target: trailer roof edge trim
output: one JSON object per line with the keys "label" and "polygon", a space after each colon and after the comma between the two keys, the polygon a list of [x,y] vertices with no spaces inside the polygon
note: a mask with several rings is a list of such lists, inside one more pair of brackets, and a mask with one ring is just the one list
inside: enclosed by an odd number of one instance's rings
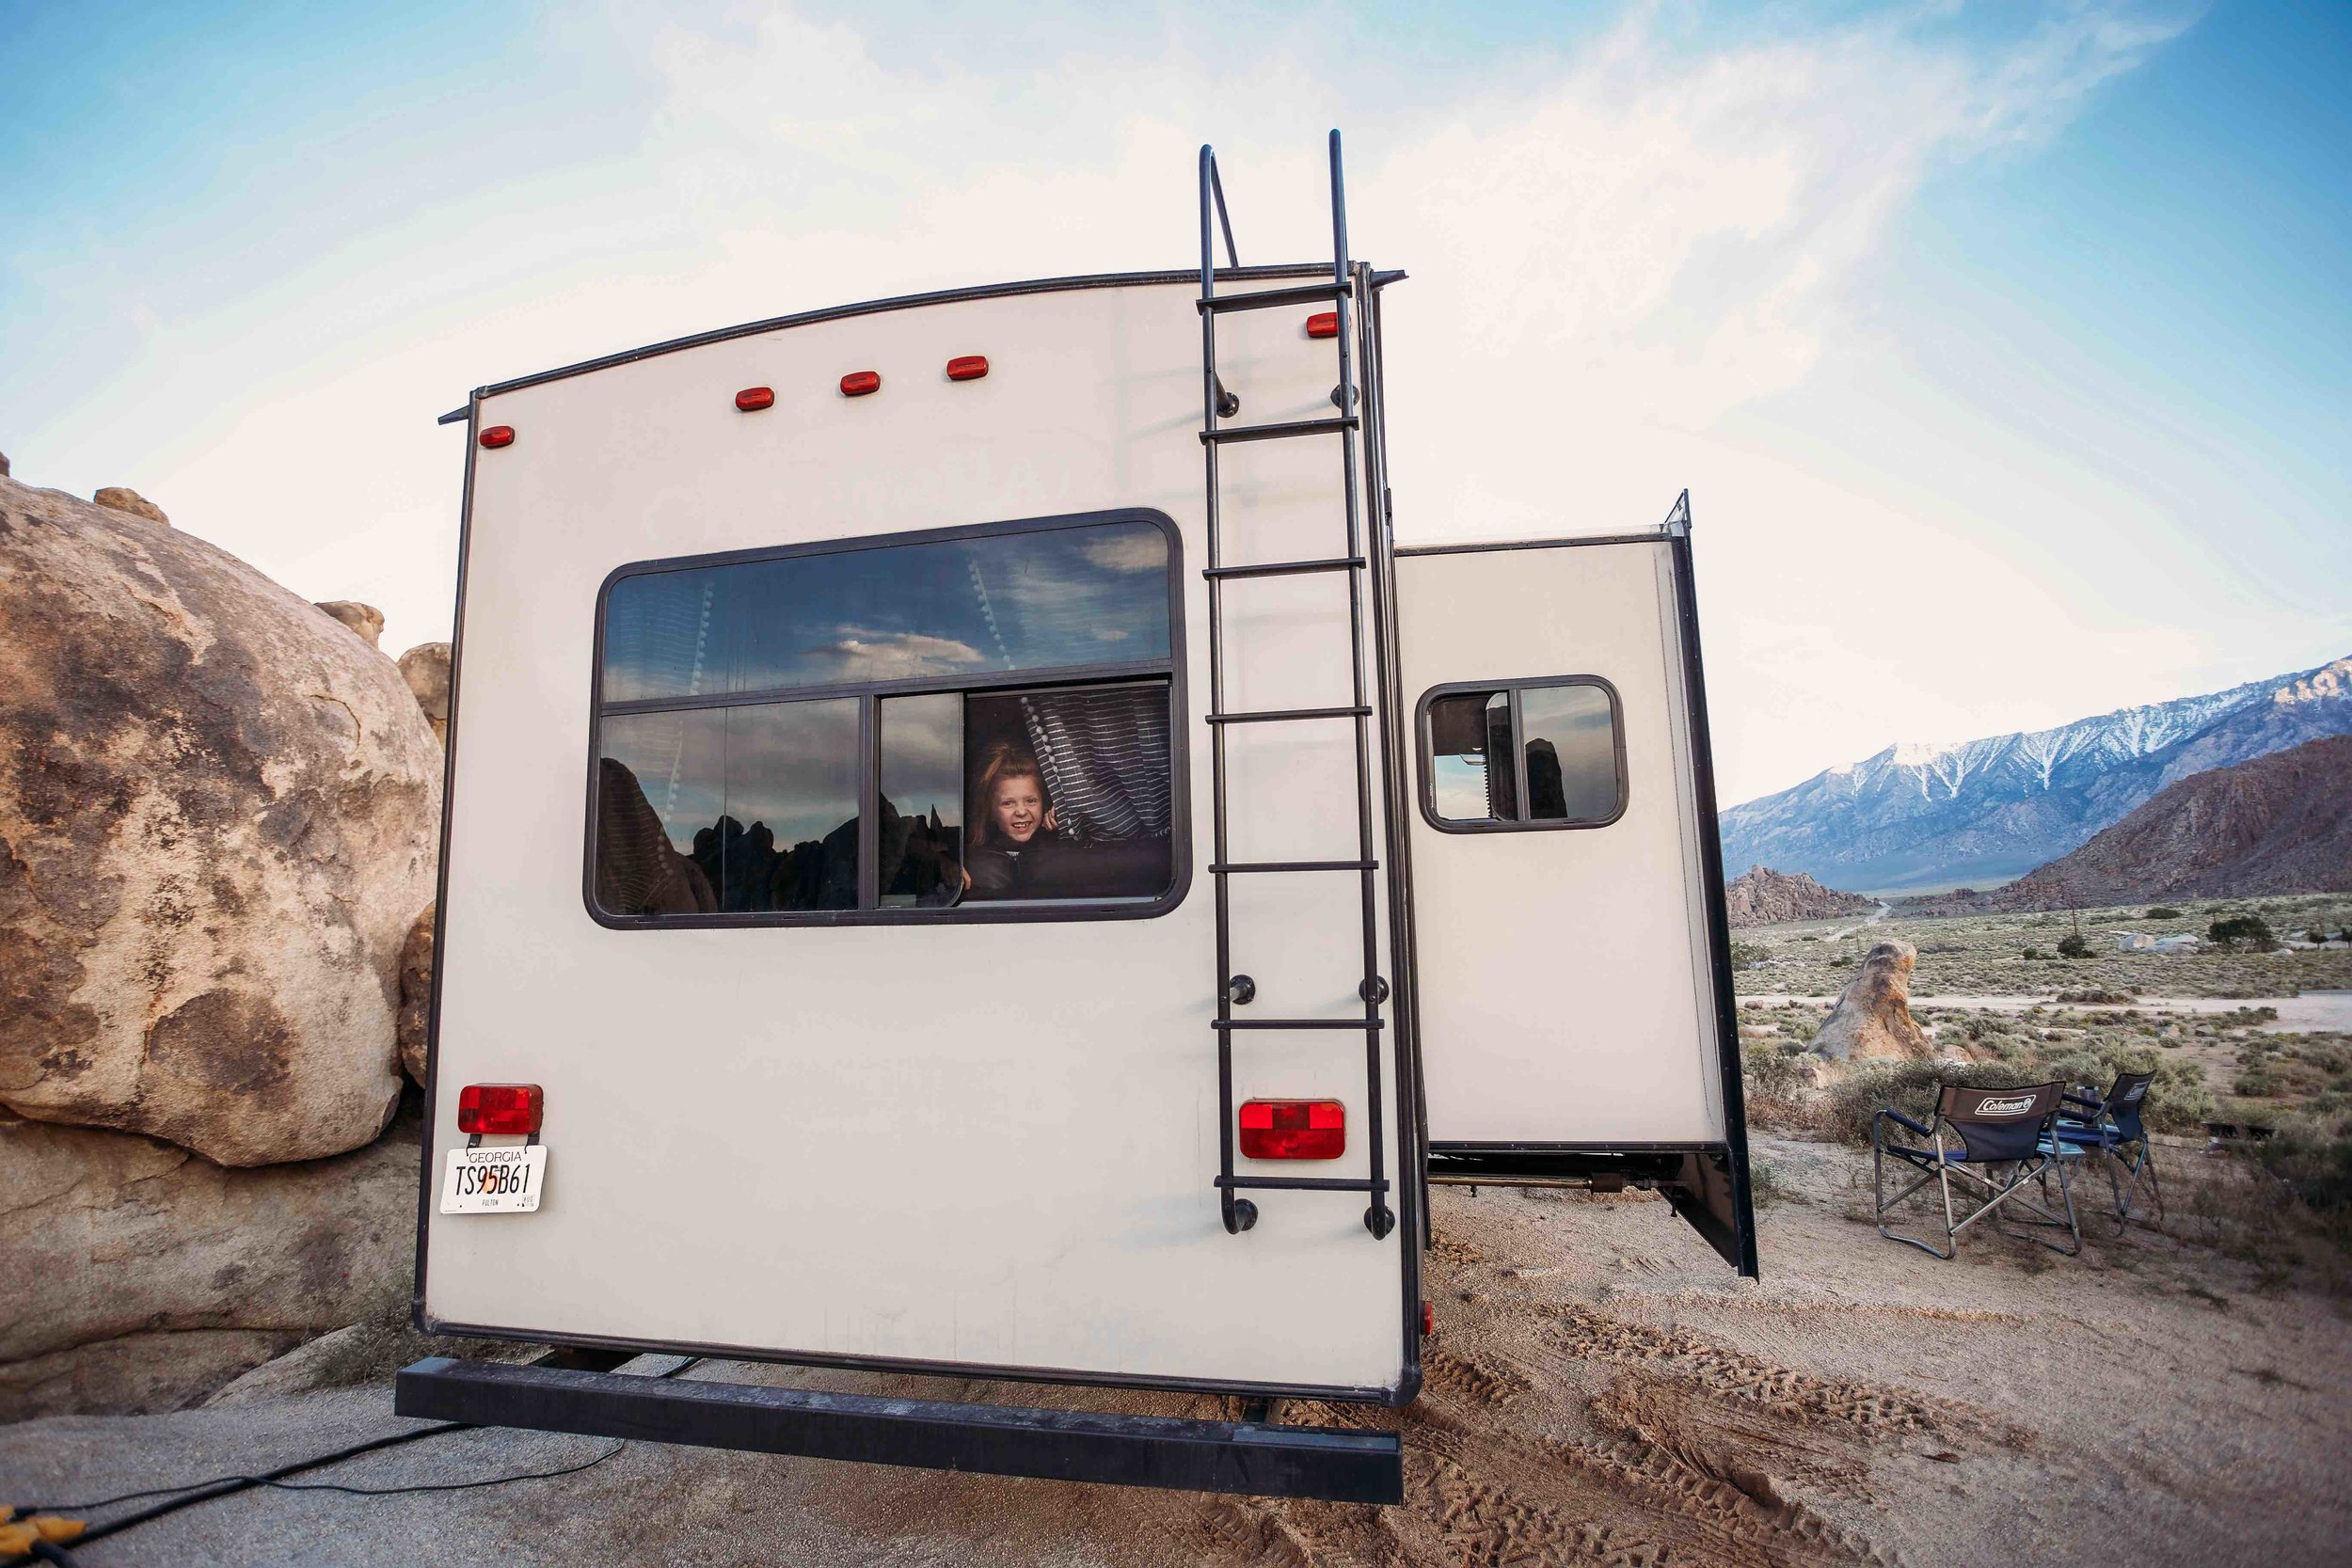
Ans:
{"label": "trailer roof edge trim", "polygon": [[[1198,283],[1198,268],[1150,272],[1083,275],[945,290],[831,307],[761,320],[672,340],[485,386],[471,395],[475,401],[550,382],[696,347],[789,327],[896,310],[997,297],[1120,287]],[[1240,281],[1257,281],[1303,277],[1325,277],[1331,271],[1327,263],[1289,263],[1218,270],[1218,277]]]}

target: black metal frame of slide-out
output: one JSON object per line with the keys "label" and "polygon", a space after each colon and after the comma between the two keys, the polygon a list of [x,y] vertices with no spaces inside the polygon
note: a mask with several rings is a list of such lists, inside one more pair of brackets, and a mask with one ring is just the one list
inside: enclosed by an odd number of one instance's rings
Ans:
{"label": "black metal frame of slide-out", "polygon": [[717,1382],[683,1382],[548,1366],[493,1364],[431,1356],[401,1370],[396,1383],[395,1412],[405,1417],[826,1459],[1077,1481],[1380,1504],[1402,1501],[1402,1443],[1398,1433],[884,1398]]}

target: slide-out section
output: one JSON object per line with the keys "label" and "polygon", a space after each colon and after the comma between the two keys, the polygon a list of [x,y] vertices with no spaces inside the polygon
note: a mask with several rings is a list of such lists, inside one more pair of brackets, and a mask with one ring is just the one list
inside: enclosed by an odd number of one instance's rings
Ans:
{"label": "slide-out section", "polygon": [[1692,581],[1685,512],[1662,532],[1611,540],[1400,550],[1396,572],[1403,715],[1413,753],[1411,833],[1418,1013],[1433,1180],[1656,1184],[1734,1265],[1753,1274],[1755,1253]]}

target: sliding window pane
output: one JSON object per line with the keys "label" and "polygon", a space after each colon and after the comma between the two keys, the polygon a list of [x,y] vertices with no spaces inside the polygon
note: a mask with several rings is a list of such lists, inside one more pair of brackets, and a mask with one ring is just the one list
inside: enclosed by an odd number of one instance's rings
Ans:
{"label": "sliding window pane", "polygon": [[1515,815],[1516,783],[1512,773],[1508,692],[1454,693],[1431,702],[1427,710],[1430,736],[1433,804],[1438,816],[1450,821],[1510,820]]}
{"label": "sliding window pane", "polygon": [[1608,690],[1596,685],[1579,684],[1525,689],[1520,693],[1530,820],[1599,821],[1614,816],[1621,803],[1614,713]]}
{"label": "sliding window pane", "polygon": [[596,801],[597,824],[595,884],[597,905],[608,914],[622,916],[687,915],[717,911],[713,883],[694,856],[697,831],[723,816],[725,716],[707,708],[609,718],[602,723]]}
{"label": "sliding window pane", "polygon": [[964,699],[957,693],[882,699],[878,705],[881,797],[878,826],[880,902],[882,907],[930,907],[955,904],[961,896]]}
{"label": "sliding window pane", "polygon": [[694,835],[695,855],[714,882],[722,913],[850,909],[858,907],[859,703],[846,699],[726,708],[724,815]]}

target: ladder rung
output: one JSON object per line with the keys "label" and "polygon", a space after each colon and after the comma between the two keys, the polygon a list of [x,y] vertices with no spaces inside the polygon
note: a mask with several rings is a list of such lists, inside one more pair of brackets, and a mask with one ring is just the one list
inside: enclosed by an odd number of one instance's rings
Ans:
{"label": "ladder rung", "polygon": [[1273,722],[1352,717],[1370,717],[1375,710],[1369,706],[1340,706],[1335,707],[1255,711],[1204,715],[1205,721],[1214,724],[1255,722]]}
{"label": "ladder rung", "polygon": [[1245,1176],[1220,1177],[1214,1180],[1215,1186],[1231,1190],[1278,1190],[1361,1192],[1375,1194],[1386,1193],[1390,1185],[1386,1180],[1374,1181],[1361,1179],[1283,1178]]}
{"label": "ladder rung", "polygon": [[1206,567],[1202,569],[1203,578],[1213,580],[1223,579],[1263,578],[1359,569],[1367,565],[1366,558],[1358,556],[1322,560],[1279,562],[1256,565]]}
{"label": "ladder rung", "polygon": [[1261,1019],[1257,1020],[1211,1020],[1213,1029],[1223,1031],[1232,1030],[1381,1030],[1384,1022],[1376,1019]]}
{"label": "ladder rung", "polygon": [[1213,863],[1209,868],[1213,874],[1295,872],[1321,871],[1367,871],[1379,869],[1377,860],[1356,860],[1352,861],[1311,861],[1258,863]]}
{"label": "ladder rung", "polygon": [[1347,286],[1333,281],[1317,284],[1250,293],[1217,295],[1197,301],[1198,309],[1205,314],[1274,308],[1328,300],[1336,302]]}
{"label": "ladder rung", "polygon": [[1218,428],[1200,432],[1203,443],[1216,444],[1281,438],[1349,431],[1357,428],[1359,421],[1355,415],[1341,418]]}

